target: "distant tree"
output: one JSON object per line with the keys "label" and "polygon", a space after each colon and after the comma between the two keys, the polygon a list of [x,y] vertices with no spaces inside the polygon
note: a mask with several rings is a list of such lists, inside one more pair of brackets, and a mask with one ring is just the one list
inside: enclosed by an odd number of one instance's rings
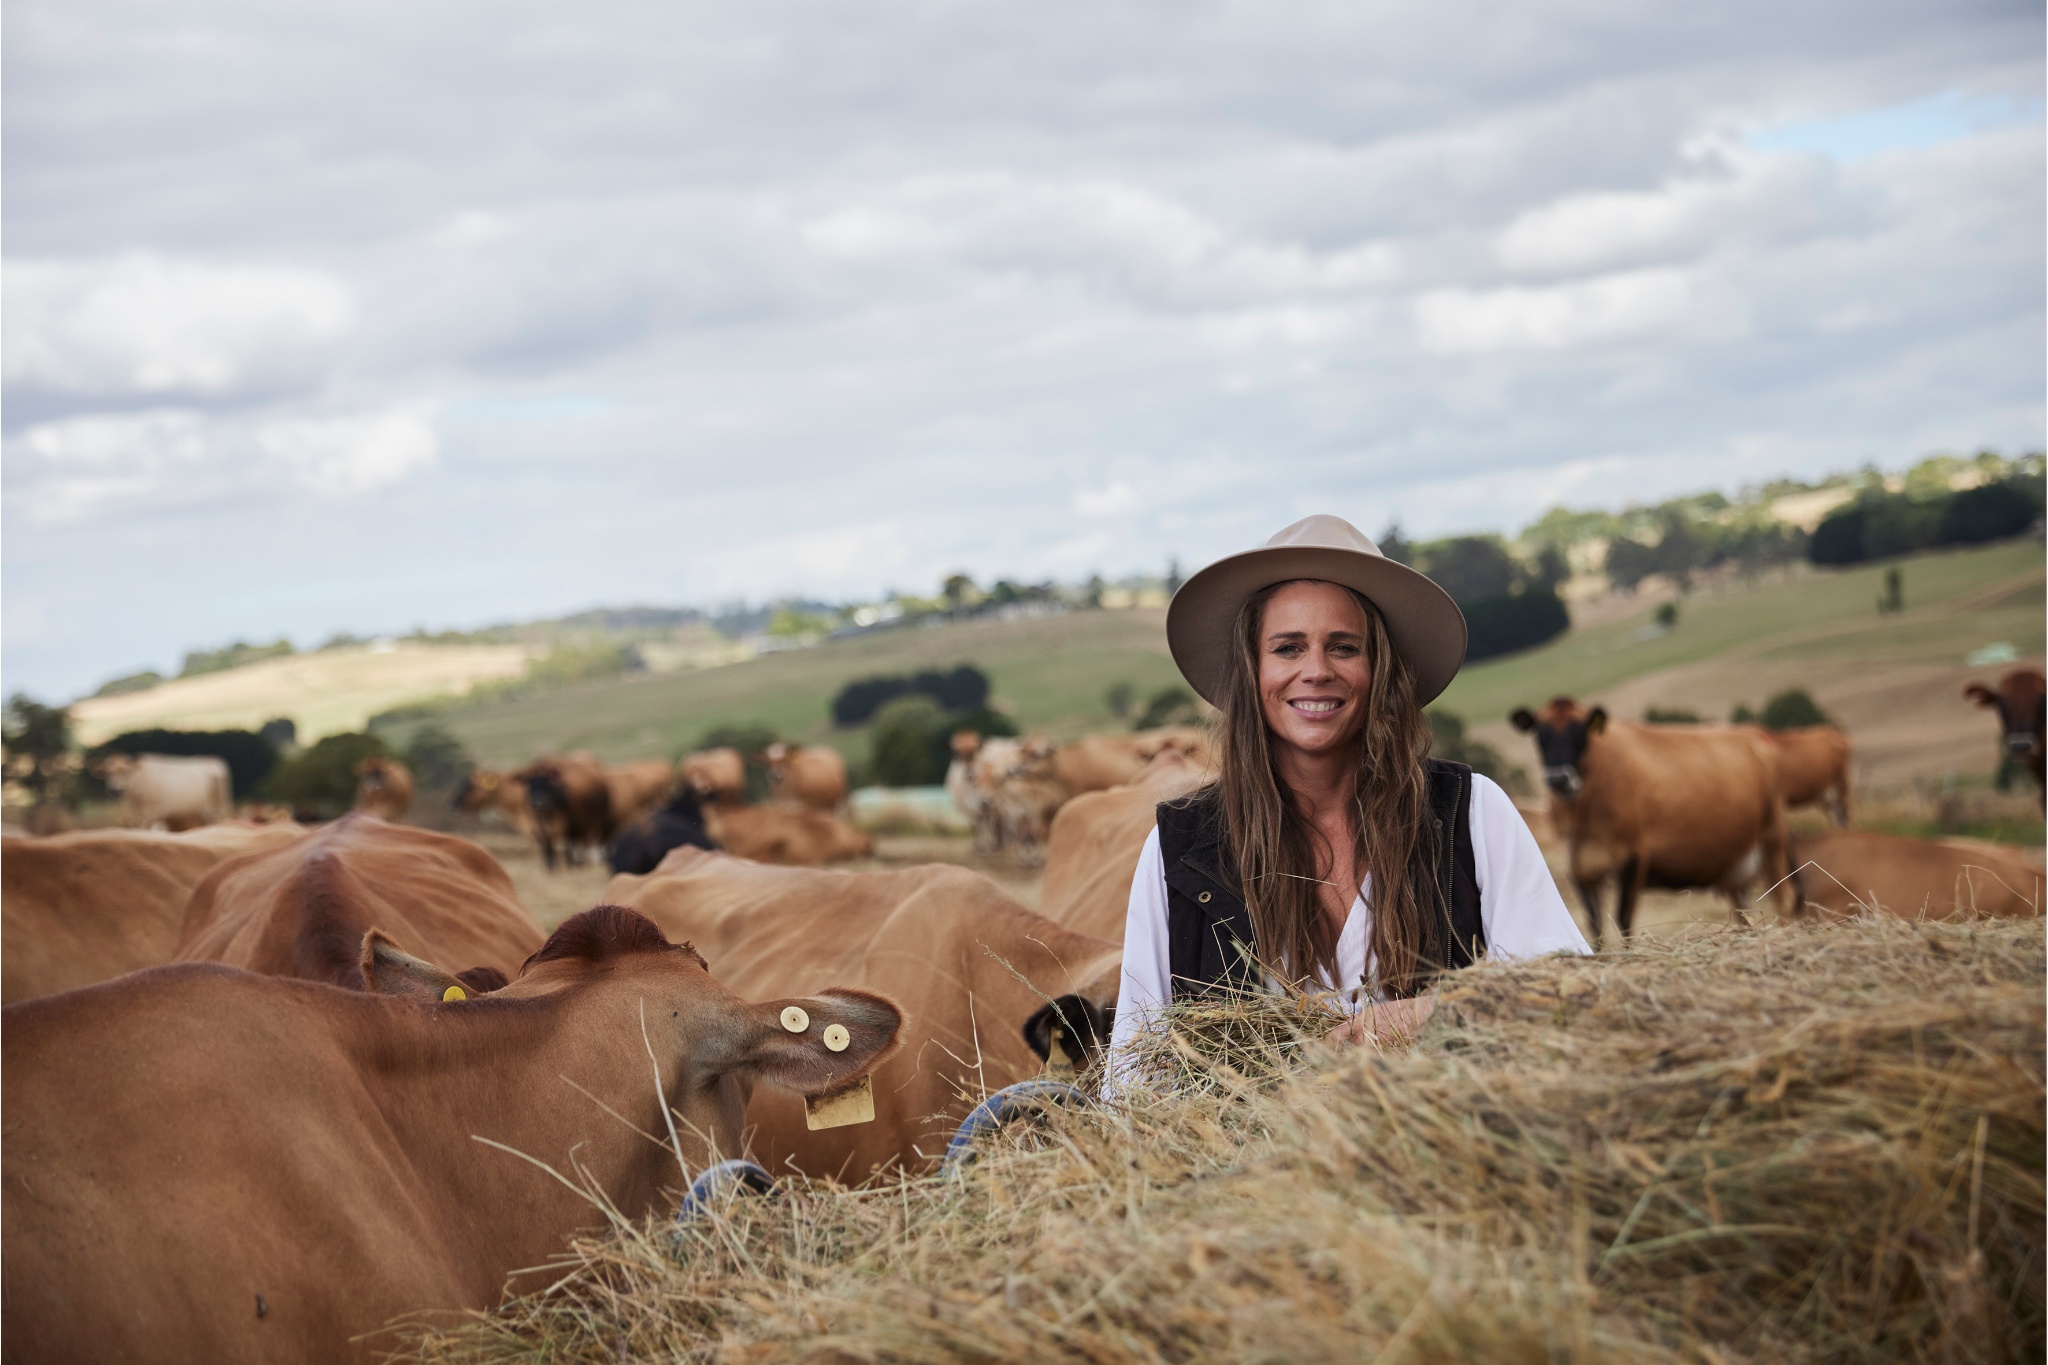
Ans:
{"label": "distant tree", "polygon": [[1756,723],[1757,715],[1747,703],[1738,703],[1731,712],[1730,719],[1731,724],[1745,724]]}
{"label": "distant tree", "polygon": [[1466,764],[1482,775],[1510,787],[1526,786],[1526,777],[1517,769],[1511,769],[1496,749],[1482,742],[1469,738],[1465,721],[1456,714],[1437,708],[1425,712],[1431,731],[1430,757]]}
{"label": "distant tree", "polygon": [[985,707],[991,687],[986,674],[972,664],[962,663],[947,672],[929,668],[909,677],[887,675],[857,679],[844,684],[829,707],[834,724],[843,728],[867,723],[887,701],[912,693],[929,697],[948,712]]}
{"label": "distant tree", "polygon": [[153,670],[144,670],[139,672],[110,680],[103,684],[94,694],[95,698],[129,694],[150,689],[164,681],[161,674]]}
{"label": "distant tree", "polygon": [[1507,594],[1515,586],[1519,568],[1497,536],[1463,536],[1432,542],[1421,548],[1420,567],[1461,605]]}
{"label": "distant tree", "polygon": [[1989,483],[1959,491],[1949,497],[1943,510],[1939,530],[1940,544],[1977,544],[2025,533],[2042,515],[2042,505],[2019,482]]}
{"label": "distant tree", "polygon": [[942,594],[947,604],[948,610],[955,617],[961,616],[980,597],[972,577],[957,573],[944,579]]}
{"label": "distant tree", "polygon": [[1850,505],[1831,513],[1818,524],[1810,538],[1808,552],[1810,561],[1817,566],[1842,566],[1861,562],[1866,557],[1864,546],[1865,511],[1861,506]]}
{"label": "distant tree", "polygon": [[1772,696],[1765,705],[1759,718],[1765,729],[1781,730],[1829,723],[1829,719],[1805,690],[1796,687],[1784,690]]}
{"label": "distant tree", "polygon": [[258,789],[266,799],[288,805],[296,813],[312,819],[330,819],[345,813],[353,806],[357,780],[354,769],[364,758],[388,752],[378,737],[364,733],[345,733],[328,736],[277,765]]}
{"label": "distant tree", "polygon": [[5,771],[33,794],[38,805],[62,799],[67,756],[71,746],[70,720],[67,708],[48,706],[18,691],[9,698],[0,728],[0,751],[4,751]]}
{"label": "distant tree", "polygon": [[1553,591],[1567,581],[1571,575],[1569,562],[1564,552],[1555,543],[1546,543],[1539,550],[1535,564],[1533,577],[1535,582]]}
{"label": "distant tree", "polygon": [[936,785],[944,780],[945,766],[936,760],[936,753],[944,751],[943,741],[949,733],[944,712],[933,699],[919,694],[894,698],[876,713],[870,736],[870,771],[876,784],[895,787]]}
{"label": "distant tree", "polygon": [[441,725],[429,722],[414,732],[405,750],[404,760],[421,786],[432,788],[454,787],[474,769],[474,761],[458,738]]}
{"label": "distant tree", "polygon": [[1180,563],[1177,558],[1170,559],[1164,585],[1164,589],[1169,596],[1175,593],[1184,581],[1181,572]]}
{"label": "distant tree", "polygon": [[1654,614],[1655,623],[1667,630],[1676,628],[1679,617],[1679,611],[1676,602],[1667,602],[1659,604]]}
{"label": "distant tree", "polygon": [[1467,662],[1476,662],[1543,644],[1570,629],[1570,616],[1562,601],[1549,588],[1531,586],[1517,592],[1503,594],[1466,603],[1463,608],[1468,628]]}
{"label": "distant tree", "polygon": [[1677,708],[1663,708],[1652,706],[1645,710],[1643,718],[1645,723],[1654,724],[1677,724],[1696,725],[1701,722],[1701,717],[1694,711]]}
{"label": "distant tree", "polygon": [[265,722],[258,731],[259,736],[281,753],[295,747],[297,742],[296,724],[290,717],[279,717]]}
{"label": "distant tree", "polygon": [[1100,573],[1092,573],[1086,583],[1083,596],[1083,605],[1090,609],[1100,609],[1102,602],[1102,597],[1106,584]]}
{"label": "distant tree", "polygon": [[288,656],[294,653],[294,648],[288,639],[281,638],[270,644],[250,644],[239,640],[218,650],[189,652],[185,655],[180,677],[188,677],[228,670],[270,658]]}
{"label": "distant tree", "polygon": [[1412,566],[1415,558],[1413,544],[1404,537],[1398,522],[1389,523],[1376,542],[1383,555],[1401,564]]}
{"label": "distant tree", "polygon": [[1897,613],[1904,610],[1903,569],[1896,564],[1887,568],[1884,577],[1884,594],[1877,603],[1877,608],[1880,615]]}
{"label": "distant tree", "polygon": [[1651,548],[1629,537],[1621,536],[1610,541],[1605,558],[1605,572],[1615,587],[1628,592],[1634,591],[1643,579],[1656,571],[1656,556]]}
{"label": "distant tree", "polygon": [[1183,687],[1169,686],[1155,693],[1147,702],[1144,709],[1132,727],[1140,731],[1165,727],[1171,725],[1195,723],[1201,718],[1195,695]]}
{"label": "distant tree", "polygon": [[1694,531],[1688,519],[1674,510],[1663,517],[1662,537],[1652,551],[1652,560],[1656,571],[1665,574],[1684,590],[1690,590],[1692,572],[1701,565],[1703,556],[1700,538]]}
{"label": "distant tree", "polygon": [[1121,680],[1110,686],[1105,695],[1105,703],[1111,715],[1120,721],[1128,719],[1135,705],[1136,695],[1134,686],[1128,681]]}

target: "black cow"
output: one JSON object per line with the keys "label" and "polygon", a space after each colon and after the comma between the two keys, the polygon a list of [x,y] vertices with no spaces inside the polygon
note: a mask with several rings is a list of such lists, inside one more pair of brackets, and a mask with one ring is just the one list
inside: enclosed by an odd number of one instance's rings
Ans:
{"label": "black cow", "polygon": [[682,846],[693,846],[713,850],[719,847],[706,831],[700,800],[688,783],[678,784],[666,804],[620,834],[610,847],[609,860],[613,872],[645,875],[652,872],[669,850]]}

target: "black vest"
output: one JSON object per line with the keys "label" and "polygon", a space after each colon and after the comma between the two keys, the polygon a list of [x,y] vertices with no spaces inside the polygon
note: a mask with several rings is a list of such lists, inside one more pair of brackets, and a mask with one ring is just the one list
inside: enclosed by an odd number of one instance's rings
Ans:
{"label": "black vest", "polygon": [[[1169,965],[1176,995],[1226,984],[1242,989],[1263,984],[1252,965],[1258,953],[1250,914],[1238,893],[1223,841],[1221,793],[1212,787],[1156,808],[1168,904]],[[1466,765],[1429,758],[1424,762],[1437,838],[1434,866],[1417,869],[1422,902],[1446,917],[1437,941],[1437,971],[1458,969],[1484,956],[1485,940],[1469,820],[1472,772]]]}

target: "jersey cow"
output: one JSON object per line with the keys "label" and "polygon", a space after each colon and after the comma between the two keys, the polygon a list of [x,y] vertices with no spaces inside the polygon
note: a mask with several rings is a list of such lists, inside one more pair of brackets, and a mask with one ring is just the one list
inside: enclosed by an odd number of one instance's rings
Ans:
{"label": "jersey cow", "polygon": [[1988,844],[1926,841],[1861,831],[1840,830],[1792,841],[1800,906],[1834,917],[1876,910],[1907,919],[2025,918],[2042,914],[2042,870],[2013,851]]}
{"label": "jersey cow", "polygon": [[671,849],[682,846],[717,847],[707,831],[705,810],[697,794],[687,783],[678,783],[665,805],[622,832],[609,848],[610,869],[615,873],[646,874],[652,872]]}
{"label": "jersey cow", "polygon": [[830,813],[838,811],[845,803],[848,793],[848,775],[845,761],[838,751],[826,746],[792,746],[778,742],[768,746],[764,754],[771,793],[775,799],[807,809]]}
{"label": "jersey cow", "polygon": [[414,793],[413,777],[408,767],[398,760],[387,756],[374,755],[359,761],[354,770],[358,778],[354,807],[388,821],[398,820],[410,810]]}
{"label": "jersey cow", "polygon": [[481,814],[496,814],[522,835],[538,838],[524,782],[511,774],[476,767],[455,788],[452,800],[456,809]]}
{"label": "jersey cow", "polygon": [[183,830],[225,821],[232,816],[232,785],[226,762],[217,756],[124,755],[115,753],[94,766],[110,788],[120,794],[122,823],[131,828]]}
{"label": "jersey cow", "polygon": [[1552,801],[1553,821],[1569,850],[1571,876],[1585,903],[1594,944],[1602,939],[1601,888],[1610,877],[1617,882],[1616,924],[1624,940],[1632,930],[1635,905],[1645,887],[1678,889],[1708,887],[1724,891],[1738,907],[1746,903],[1748,886],[1760,876],[1777,890],[1780,906],[1790,910],[1791,889],[1785,885],[1785,815],[1773,759],[1761,741],[1739,731],[1641,725],[1611,720],[1603,707],[1586,708],[1561,696],[1536,713],[1518,709],[1509,719],[1517,729],[1534,734]]}
{"label": "jersey cow", "polygon": [[613,829],[624,829],[659,807],[677,781],[676,769],[664,760],[651,759],[606,767],[604,777],[607,788]]}
{"label": "jersey cow", "polygon": [[878,1069],[874,1082],[877,1122],[811,1133],[795,1100],[763,1093],[749,1110],[754,1150],[772,1173],[792,1168],[814,1175],[859,1180],[894,1163],[913,1167],[937,1155],[960,1120],[984,1095],[1040,1072],[1049,1053],[1080,1061],[1095,1040],[1105,1040],[1122,957],[1115,945],[1053,925],[967,868],[932,866],[885,871],[839,872],[770,868],[716,853],[678,849],[651,878],[614,877],[605,894],[648,915],[671,936],[687,936],[704,947],[721,982],[742,995],[807,993],[825,981],[847,981],[903,1001],[907,1017],[904,1048]]}
{"label": "jersey cow", "polygon": [[477,845],[453,836],[384,822],[356,811],[288,845],[248,853],[215,867],[195,888],[186,909],[177,955],[180,960],[217,962],[265,974],[291,976],[361,989],[360,949],[365,933],[378,928],[408,953],[468,971],[471,989],[486,990],[503,983],[542,942],[542,933],[521,905],[503,868]]}
{"label": "jersey cow", "polygon": [[2048,780],[2044,780],[2044,743],[2048,738],[2048,680],[2039,669],[2020,668],[2006,674],[1996,691],[1974,682],[1964,689],[1965,698],[1998,714],[2005,753],[2012,760],[2025,766],[2036,784],[2037,798],[2048,805]]}
{"label": "jersey cow", "polygon": [[1846,827],[1850,817],[1850,775],[1851,745],[1847,735],[1833,725],[1815,725],[1776,730],[1758,726],[1736,727],[1767,744],[1775,764],[1781,796],[1787,808],[1818,806],[1824,809],[1836,825]]}
{"label": "jersey cow", "polygon": [[746,793],[746,768],[744,758],[736,748],[720,747],[685,755],[679,765],[682,780],[706,802],[736,802],[744,800]]}
{"label": "jersey cow", "polygon": [[714,804],[704,808],[705,830],[718,846],[738,856],[758,862],[812,866],[873,855],[875,843],[869,834],[825,812],[766,805],[734,807]]}
{"label": "jersey cow", "polygon": [[172,960],[179,942],[188,899],[198,882],[227,857],[296,840],[305,832],[297,825],[228,823],[180,834],[133,830],[80,831],[39,839],[0,839],[0,1004],[70,990]]}
{"label": "jersey cow", "polygon": [[1039,905],[1043,916],[1072,930],[1122,944],[1133,877],[1146,841],[1156,824],[1156,805],[1189,793],[1211,775],[1171,748],[1163,750],[1131,783],[1076,797],[1060,809],[1052,822]]}
{"label": "jersey cow", "polygon": [[[153,1361],[176,1365],[384,1360],[401,1343],[382,1329],[402,1315],[473,1313],[548,1282],[554,1271],[523,1271],[558,1258],[568,1237],[607,1221],[581,1182],[630,1221],[655,1213],[710,1160],[742,1151],[742,1116],[757,1080],[806,1095],[844,1089],[893,1047],[902,1016],[887,999],[837,987],[752,1005],[710,977],[700,956],[631,911],[601,906],[565,921],[505,989],[483,997],[444,1000],[457,980],[370,934],[362,947],[363,992],[197,964],[178,964],[4,1010],[0,1078],[9,1132],[0,1156],[7,1359],[29,1361]],[[781,1022],[791,1005],[807,1017],[801,1032]]]}
{"label": "jersey cow", "polygon": [[558,849],[562,860],[572,867],[584,860],[585,855],[608,844],[615,828],[611,802],[611,791],[603,765],[587,752],[580,751],[538,759],[513,775],[524,784],[537,842],[547,869],[556,868]]}

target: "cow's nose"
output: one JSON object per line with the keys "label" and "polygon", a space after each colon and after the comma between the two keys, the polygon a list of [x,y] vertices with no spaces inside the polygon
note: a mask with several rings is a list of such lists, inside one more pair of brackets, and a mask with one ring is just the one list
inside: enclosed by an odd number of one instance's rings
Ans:
{"label": "cow's nose", "polygon": [[2009,734],[2006,741],[2008,753],[2014,756],[2025,756],[2031,754],[2038,746],[2039,738],[2036,734],[2027,732]]}
{"label": "cow's nose", "polygon": [[1580,786],[1580,779],[1575,769],[1569,766],[1551,766],[1545,768],[1545,782],[1554,793],[1566,796],[1574,795]]}

